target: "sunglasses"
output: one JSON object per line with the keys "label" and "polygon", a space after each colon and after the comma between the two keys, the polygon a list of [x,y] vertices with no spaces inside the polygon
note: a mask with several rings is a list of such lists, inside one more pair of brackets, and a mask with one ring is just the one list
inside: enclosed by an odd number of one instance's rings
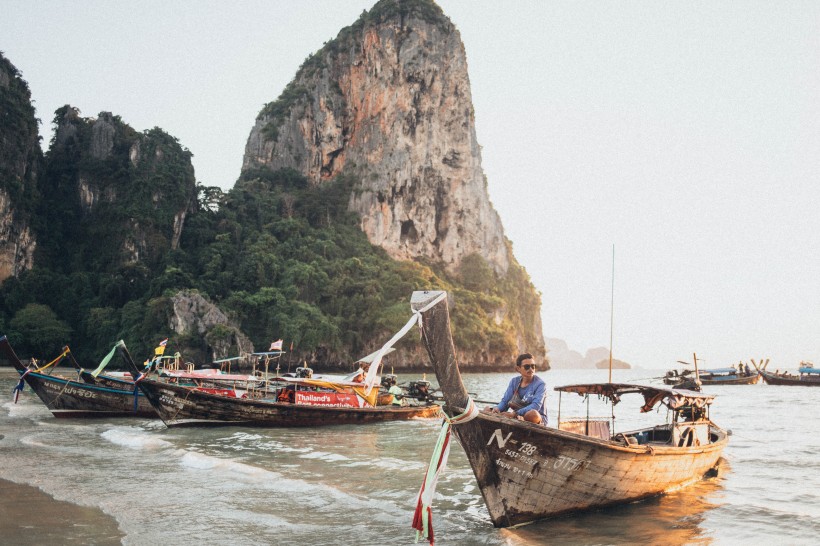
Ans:
{"label": "sunglasses", "polygon": [[536,364],[525,364],[522,366],[524,370],[536,369]]}

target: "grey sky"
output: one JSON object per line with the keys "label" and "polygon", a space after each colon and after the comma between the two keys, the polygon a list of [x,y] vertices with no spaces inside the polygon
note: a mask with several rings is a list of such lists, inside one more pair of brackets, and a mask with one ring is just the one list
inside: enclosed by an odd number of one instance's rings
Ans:
{"label": "grey sky", "polygon": [[[565,339],[576,351],[609,344],[611,251],[616,246],[614,357],[645,367],[665,367],[696,352],[712,368],[751,358],[771,357],[771,367],[794,368],[802,358],[820,363],[820,118],[820,2],[574,2],[443,0],[439,3],[461,32],[468,58],[478,136],[492,200],[500,214],[516,255],[542,294],[545,336]],[[376,1],[141,1],[30,2],[5,0],[0,18],[0,48],[30,84],[47,148],[53,111],[68,102],[89,116],[109,110],[140,131],[159,125],[192,151],[198,181],[229,188],[238,176],[246,138],[262,105],[277,98],[304,59]]]}

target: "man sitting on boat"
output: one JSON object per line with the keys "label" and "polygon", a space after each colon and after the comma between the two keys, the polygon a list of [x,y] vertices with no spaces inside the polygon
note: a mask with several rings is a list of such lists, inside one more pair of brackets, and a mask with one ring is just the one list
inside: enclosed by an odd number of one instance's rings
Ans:
{"label": "man sitting on boat", "polygon": [[545,404],[546,394],[546,384],[541,378],[535,375],[536,365],[532,355],[528,353],[521,353],[516,360],[516,370],[521,375],[512,378],[501,400],[497,406],[491,406],[487,411],[494,413],[499,413],[503,416],[540,424],[546,425],[548,421]]}

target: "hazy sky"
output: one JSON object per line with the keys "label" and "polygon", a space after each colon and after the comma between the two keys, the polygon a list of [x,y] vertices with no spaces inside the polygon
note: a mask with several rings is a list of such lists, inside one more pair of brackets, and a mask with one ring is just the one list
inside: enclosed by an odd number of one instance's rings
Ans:
{"label": "hazy sky", "polygon": [[[766,356],[772,368],[794,368],[802,358],[820,363],[820,94],[820,3],[811,1],[605,2],[442,0],[438,3],[459,29],[467,54],[479,141],[490,194],[518,258],[542,295],[544,336],[565,339],[575,351],[609,345],[612,249],[615,245],[614,356],[641,367],[668,367],[696,352],[708,368]],[[54,110],[67,103],[79,108],[85,117],[109,110],[139,131],[159,126],[192,151],[198,181],[230,188],[238,176],[247,136],[262,105],[276,99],[304,60],[373,5],[374,0],[239,1],[42,1],[4,0],[0,17],[0,47],[30,85],[47,149]]]}

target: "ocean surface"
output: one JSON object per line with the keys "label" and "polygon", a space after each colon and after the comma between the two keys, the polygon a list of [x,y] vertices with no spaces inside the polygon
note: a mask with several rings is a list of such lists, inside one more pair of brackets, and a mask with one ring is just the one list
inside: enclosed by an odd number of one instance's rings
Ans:
{"label": "ocean surface", "polygon": [[[97,508],[117,519],[126,545],[241,544],[357,545],[412,544],[416,536],[411,524],[417,494],[440,427],[437,420],[301,429],[205,428],[167,428],[157,419],[56,420],[27,386],[16,405],[10,395],[16,379],[5,371],[0,380],[0,448],[0,479],[37,487],[55,499]],[[817,544],[820,536],[820,420],[814,416],[820,406],[820,388],[758,385],[703,387],[718,396],[712,410],[712,420],[733,432],[718,477],[670,495],[613,508],[549,520],[514,529],[493,529],[461,446],[453,444],[447,470],[439,482],[433,507],[434,527],[438,545],[623,544]],[[555,370],[538,373],[548,383],[551,424],[556,421],[559,396],[552,386],[607,380],[607,371]],[[465,374],[465,384],[477,400],[498,400],[511,374]],[[623,402],[615,408],[617,432],[642,424],[633,405]],[[615,370],[612,380],[651,383],[663,370]],[[665,420],[665,410],[644,415],[644,419]],[[563,403],[577,404],[577,395],[563,395]],[[88,538],[89,529],[82,530],[85,544],[100,543]],[[71,528],[65,530],[66,542],[71,542]],[[400,383],[418,375],[399,376]]]}

